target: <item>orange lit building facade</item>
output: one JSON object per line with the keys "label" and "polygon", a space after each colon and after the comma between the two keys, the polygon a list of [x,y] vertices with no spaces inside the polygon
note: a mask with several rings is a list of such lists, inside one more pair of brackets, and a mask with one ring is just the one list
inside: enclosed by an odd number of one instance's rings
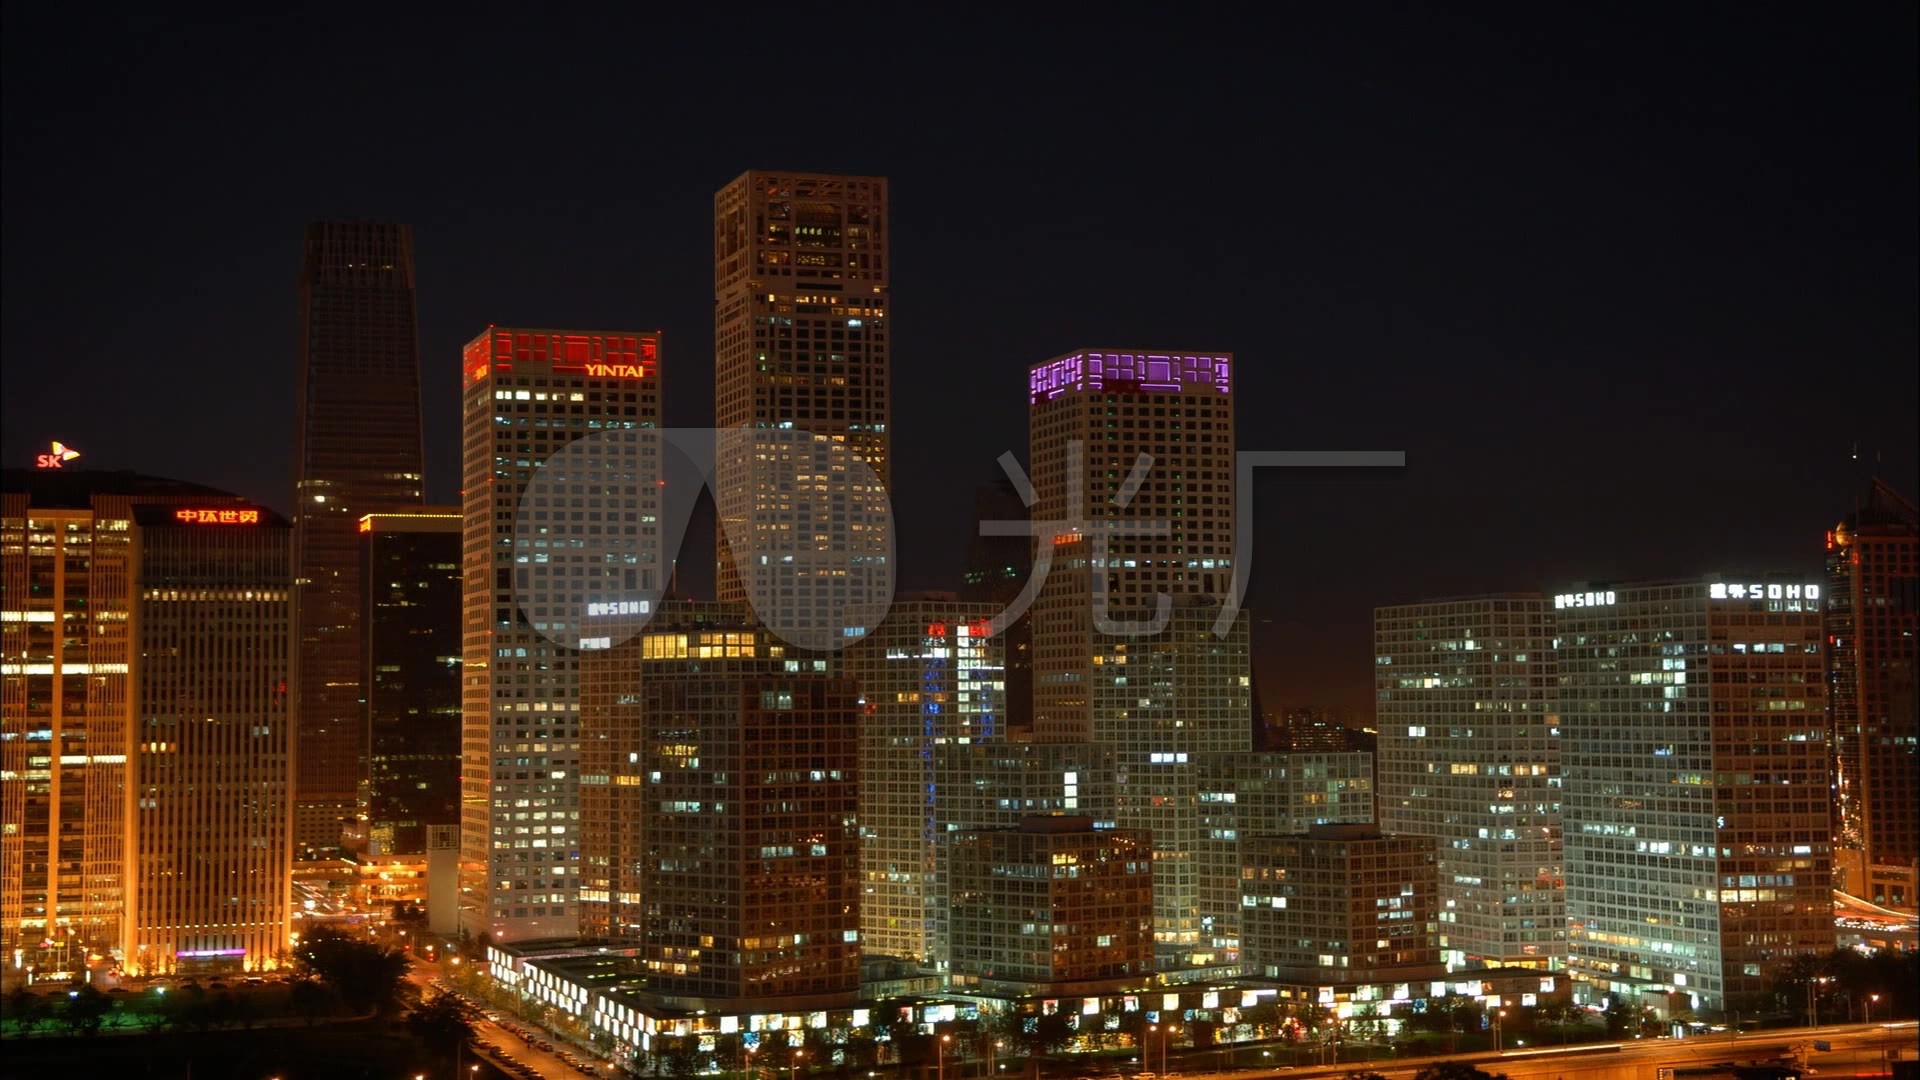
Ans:
{"label": "orange lit building facade", "polygon": [[6,583],[0,598],[5,724],[0,740],[0,815],[7,838],[0,873],[0,927],[9,973],[47,980],[97,967],[143,972],[269,968],[287,944],[292,764],[291,537],[287,521],[232,496],[186,484],[118,472],[22,477],[10,473],[0,524]]}

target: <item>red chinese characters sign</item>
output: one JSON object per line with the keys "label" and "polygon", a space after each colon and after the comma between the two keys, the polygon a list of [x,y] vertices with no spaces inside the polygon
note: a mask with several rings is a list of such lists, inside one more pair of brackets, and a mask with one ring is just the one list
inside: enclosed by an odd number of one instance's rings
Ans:
{"label": "red chinese characters sign", "polygon": [[252,525],[260,523],[260,511],[256,509],[204,509],[184,508],[174,512],[176,520],[183,523],[200,524]]}

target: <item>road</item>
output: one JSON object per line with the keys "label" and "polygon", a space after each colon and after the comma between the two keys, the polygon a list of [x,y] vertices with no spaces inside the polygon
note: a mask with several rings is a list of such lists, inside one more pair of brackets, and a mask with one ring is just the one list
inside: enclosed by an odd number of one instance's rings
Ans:
{"label": "road", "polygon": [[[1565,1077],[1595,1070],[1638,1067],[1689,1069],[1791,1056],[1797,1048],[1807,1048],[1807,1061],[1817,1075],[1838,1076],[1879,1073],[1882,1048],[1890,1058],[1903,1049],[1911,1055],[1915,1045],[1915,1022],[1909,1021],[1892,1024],[1852,1024],[1746,1033],[1733,1039],[1721,1034],[1682,1039],[1629,1040],[1624,1043],[1479,1053],[1430,1058],[1279,1069],[1246,1069],[1230,1072],[1195,1071],[1183,1068],[1176,1052],[1173,1072],[1183,1080],[1280,1078],[1298,1080],[1316,1077],[1340,1078],[1353,1071],[1375,1071],[1393,1080],[1412,1077],[1423,1066],[1446,1060],[1467,1061],[1488,1072],[1507,1075],[1512,1080]],[[1811,1049],[1813,1041],[1826,1041],[1833,1049],[1827,1053]]]}
{"label": "road", "polygon": [[[513,1061],[531,1066],[543,1080],[585,1080],[585,1076],[553,1052],[539,1050],[527,1039],[492,1021],[481,1019],[473,1024],[476,1041],[494,1044],[510,1055]],[[416,961],[407,977],[425,1000],[438,994],[430,985],[441,973],[440,965]],[[470,1046],[460,1067],[464,1080],[468,1080],[473,1075],[469,1067],[477,1057],[512,1075],[511,1071],[498,1057]],[[499,1014],[507,1021],[552,1043],[552,1036],[538,1031],[535,1027]],[[603,1063],[598,1075],[604,1079],[613,1075],[612,1065]],[[569,1048],[554,1042],[556,1051]]]}

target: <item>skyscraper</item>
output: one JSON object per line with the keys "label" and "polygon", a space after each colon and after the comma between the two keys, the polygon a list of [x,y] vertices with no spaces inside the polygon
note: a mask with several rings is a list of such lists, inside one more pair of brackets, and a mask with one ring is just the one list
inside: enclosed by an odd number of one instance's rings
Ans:
{"label": "skyscraper", "polygon": [[992,604],[962,604],[946,594],[901,598],[880,625],[843,653],[839,671],[856,682],[861,689],[859,809],[862,887],[862,935],[865,951],[932,964],[936,920],[937,753],[942,746],[1005,738],[1003,643],[988,634],[988,621],[998,609]]}
{"label": "skyscraper", "polygon": [[[1029,371],[1030,455],[1035,496],[1032,521],[1059,523],[1049,575],[1034,605],[1035,738],[1056,742],[1096,737],[1090,690],[1096,637],[1136,636],[1156,610],[1156,597],[1223,603],[1231,593],[1235,532],[1235,444],[1230,355],[1082,349],[1035,366]],[[1125,490],[1142,454],[1149,458],[1136,490]],[[1089,569],[1104,558],[1103,573]]]}
{"label": "skyscraper", "polygon": [[1087,816],[1032,816],[1013,827],[958,833],[951,842],[953,956],[950,965],[955,985],[979,992],[1012,996],[1081,995],[1137,988],[1150,982],[1154,966],[1151,877],[1154,865],[1147,837],[1128,829],[1097,829]]}
{"label": "skyscraper", "polygon": [[690,636],[689,656],[645,647],[644,638],[632,638],[608,648],[582,652],[580,682],[580,934],[595,941],[635,945],[644,937],[646,924],[641,888],[647,857],[644,829],[649,801],[654,797],[648,786],[649,760],[638,751],[646,740],[647,714],[641,688],[651,673],[663,670],[676,671],[698,661],[727,656],[727,634],[733,634],[733,658],[738,659],[740,634],[755,629],[744,605],[670,599],[662,604],[646,628],[652,632]]}
{"label": "skyscraper", "polygon": [[368,778],[365,814],[370,852],[376,855],[426,855],[428,828],[460,824],[461,688],[462,516],[458,507],[425,507],[418,512],[369,514],[360,520],[365,596],[362,620]]}
{"label": "skyscraper", "polygon": [[1363,824],[1374,822],[1373,756],[1364,752],[1264,753],[1204,755],[1200,760],[1198,843],[1194,858],[1203,940],[1231,959],[1239,956],[1242,906],[1241,858],[1242,844],[1255,836],[1300,833],[1312,825],[1340,823]]}
{"label": "skyscraper", "polygon": [[[580,738],[578,648],[601,633],[588,627],[615,624],[608,611],[632,611],[658,597],[665,588],[657,492],[660,340],[657,332],[612,332],[490,327],[464,347],[463,661],[461,925],[469,934],[489,933],[496,942],[571,936],[578,930]],[[591,491],[595,508],[574,509]]]}
{"label": "skyscraper", "polygon": [[1440,949],[1449,967],[1563,967],[1566,953],[1559,744],[1553,608],[1540,594],[1513,594],[1378,607],[1374,620],[1380,826],[1388,832],[1438,837]]}
{"label": "skyscraper", "polygon": [[1827,726],[1824,713],[1821,585],[1789,576],[1582,587],[1553,598],[1558,621],[1569,965],[1587,1002],[1611,996],[1665,1010],[1676,994],[1700,1012],[1720,1012],[1763,990],[1779,960],[1833,949]]}
{"label": "skyscraper", "polygon": [[1882,482],[1875,481],[1863,506],[1827,534],[1829,682],[1834,739],[1837,817],[1836,886],[1873,902],[1909,910],[1916,907],[1916,861],[1920,859],[1920,710],[1916,697],[1917,650],[1920,646],[1920,535],[1914,507]]}
{"label": "skyscraper", "polygon": [[292,545],[290,524],[267,509],[214,507],[135,506],[139,568],[135,630],[140,668],[135,694],[135,868],[127,958],[140,971],[208,971],[272,969],[290,942],[292,855],[290,807],[294,729],[289,688],[299,666],[293,651]]}
{"label": "skyscraper", "polygon": [[85,971],[91,952],[138,972],[267,967],[287,944],[292,746],[288,685],[292,676],[289,526],[276,515],[221,491],[127,472],[8,472],[1,504],[0,689],[5,691],[0,742],[0,949],[41,978]]}
{"label": "skyscraper", "polygon": [[[891,599],[891,531],[886,524],[886,484],[890,476],[890,279],[887,182],[885,178],[749,170],[715,194],[715,425],[723,431],[716,484],[719,600],[753,600],[763,622],[782,627],[796,620],[830,623],[836,615],[816,602],[827,597],[857,597],[866,589]],[[839,591],[823,593],[806,588],[822,559],[832,562]]]}
{"label": "skyscraper", "polygon": [[1251,685],[1246,621],[1236,611],[1224,636],[1214,634],[1217,619],[1231,598],[1235,532],[1235,448],[1230,354],[1083,349],[1037,365],[1029,371],[1030,451],[1036,500],[1031,520],[1053,524],[1052,565],[1033,608],[1034,734],[1042,741],[1091,741],[1114,747],[1117,755],[1116,818],[1121,826],[1149,831],[1154,848],[1155,931],[1159,966],[1167,972],[1199,971],[1230,966],[1203,935],[1196,854],[1201,838],[1197,801],[1201,755],[1248,752],[1251,747]]}
{"label": "skyscraper", "polygon": [[1243,951],[1250,974],[1318,986],[1364,983],[1405,983],[1436,978],[1443,974],[1436,941],[1435,839],[1423,836],[1388,835],[1372,824],[1310,825],[1302,835],[1248,837],[1243,846]]}
{"label": "skyscraper", "polygon": [[[586,786],[609,788],[615,829],[602,833],[614,842],[612,919],[621,942],[638,944],[644,988],[659,1008],[803,1011],[851,1005],[859,985],[860,907],[857,826],[857,689],[851,681],[829,675],[827,658],[792,648],[748,619],[742,607],[730,621],[696,605],[689,620],[670,609],[627,643],[584,653],[584,682],[598,729],[608,705],[639,721],[611,783],[594,774]],[[597,852],[589,851],[589,867],[601,865]]]}
{"label": "skyscraper", "polygon": [[300,349],[294,518],[302,667],[299,695],[296,843],[303,847],[334,848],[355,811],[359,785],[365,778],[359,616],[362,594],[356,529],[363,514],[415,507],[424,501],[420,377],[411,228],[405,225],[365,222],[322,222],[308,226],[300,285]]}

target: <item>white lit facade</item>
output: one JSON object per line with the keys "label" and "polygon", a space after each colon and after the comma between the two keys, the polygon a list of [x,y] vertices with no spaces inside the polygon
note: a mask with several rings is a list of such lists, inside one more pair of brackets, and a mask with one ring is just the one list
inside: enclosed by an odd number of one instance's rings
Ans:
{"label": "white lit facade", "polygon": [[1376,608],[1374,623],[1380,823],[1385,831],[1437,838],[1440,946],[1448,968],[1516,966],[1558,969],[1565,965],[1566,943],[1561,823],[1562,786],[1553,600],[1536,594],[1512,594]]}
{"label": "white lit facade", "polygon": [[[578,930],[580,712],[577,643],[590,643],[591,604],[619,603],[608,590],[657,597],[664,589],[656,493],[634,490],[636,477],[657,475],[654,435],[660,419],[659,333],[490,327],[463,350],[464,527],[461,926],[470,934],[489,933],[497,943],[573,936]],[[548,460],[588,436],[603,436],[549,465]],[[531,484],[535,505],[520,505]]]}
{"label": "white lit facade", "polygon": [[1336,823],[1369,823],[1374,820],[1373,755],[1363,752],[1263,753],[1204,755],[1199,763],[1200,776],[1197,806],[1200,836],[1194,857],[1204,940],[1230,961],[1239,958],[1241,899],[1241,842],[1256,836],[1305,832],[1312,825]]}
{"label": "white lit facade", "polygon": [[965,604],[946,598],[903,598],[867,637],[843,653],[839,669],[861,687],[859,812],[862,886],[861,920],[864,951],[932,965],[935,924],[937,751],[941,747],[1004,737],[1004,642],[989,635],[987,622],[998,610],[991,604]]}
{"label": "white lit facade", "polygon": [[1196,852],[1201,838],[1198,757],[1251,751],[1251,695],[1246,622],[1237,612],[1224,637],[1213,634],[1217,619],[1231,598],[1235,532],[1235,447],[1230,354],[1103,349],[1074,351],[1030,370],[1030,457],[1036,498],[1032,520],[1048,523],[1052,565],[1033,608],[1034,731],[1037,741],[1093,741],[1117,751],[1116,818],[1121,827],[1148,830],[1154,846],[1155,929],[1158,964],[1166,972],[1210,970],[1228,964],[1203,933]]}
{"label": "white lit facade", "polygon": [[[751,601],[761,621],[778,630],[798,623],[823,628],[844,619],[849,607],[864,611],[862,596],[892,597],[892,536],[888,519],[891,312],[887,179],[878,177],[749,170],[716,193],[714,202],[715,426],[721,430],[716,481],[717,597],[726,602]],[[821,587],[822,570],[830,571],[832,588]]]}
{"label": "white lit facade", "polygon": [[1821,582],[1770,576],[1617,586],[1598,603],[1559,607],[1558,618],[1570,966],[1588,1002],[1610,995],[1663,1007],[1676,991],[1699,1012],[1718,1013],[1765,989],[1771,969],[1789,957],[1833,949],[1828,743],[1824,709]]}

